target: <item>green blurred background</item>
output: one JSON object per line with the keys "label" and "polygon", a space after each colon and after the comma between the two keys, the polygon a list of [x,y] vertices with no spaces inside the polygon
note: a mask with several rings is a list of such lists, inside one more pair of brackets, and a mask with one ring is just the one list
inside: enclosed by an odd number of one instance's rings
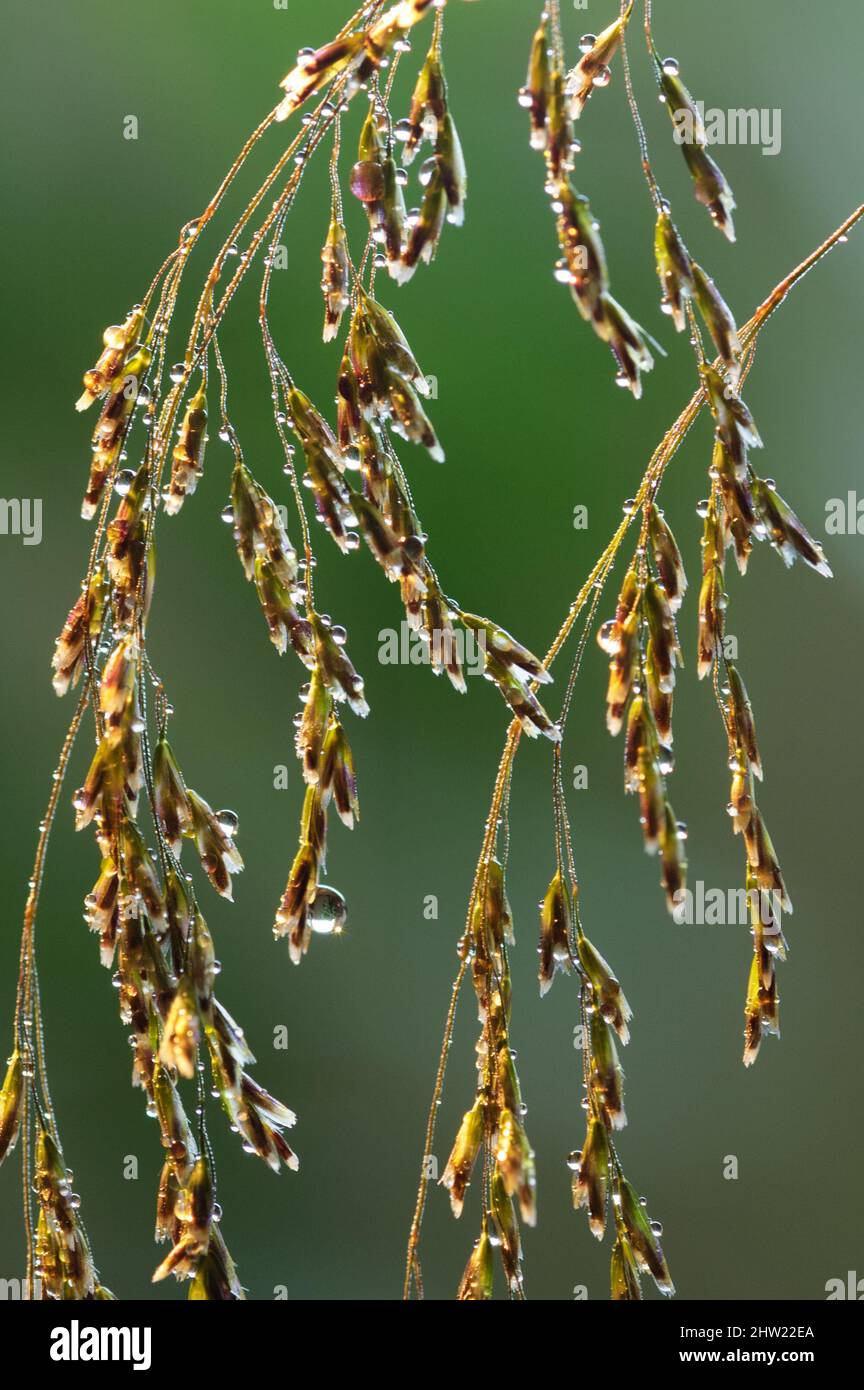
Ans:
{"label": "green blurred background", "polygon": [[[365,725],[348,717],[359,770],[363,821],[352,836],[333,824],[328,877],[349,895],[350,927],[341,939],[318,939],[299,970],[269,934],[294,849],[301,791],[291,748],[299,664],[276,657],[219,515],[226,499],[230,457],[213,435],[203,484],[177,520],[163,519],[150,648],[177,707],[172,739],[188,778],[214,804],[238,811],[246,867],[233,905],[204,900],[222,964],[221,995],[259,1054],[258,1077],[297,1110],[301,1172],[274,1178],[213,1118],[226,1237],[253,1298],[386,1299],[397,1297],[426,1111],[464,908],[506,720],[502,703],[481,680],[461,699],[424,669],[379,665],[378,630],[400,624],[398,596],[365,554],[346,561],[320,532],[319,601],[345,626],[374,711]],[[860,1109],[860,625],[864,539],[830,539],[833,584],[759,549],[745,583],[730,575],[730,624],[756,711],[767,778],[760,798],[795,899],[790,958],[781,975],[783,1041],[768,1040],[752,1073],[739,1063],[749,938],[745,928],[672,925],[620,780],[621,749],[603,729],[603,659],[592,643],[579,687],[564,762],[589,766],[589,789],[570,794],[587,929],[615,965],[636,1012],[622,1158],[663,1224],[678,1293],[689,1299],[824,1298],[826,1280],[861,1268]],[[44,499],[42,546],[0,536],[5,657],[0,674],[4,803],[0,1007],[11,1020],[19,923],[36,834],[68,711],[51,692],[48,657],[85,565],[91,529],[78,519],[91,424],[71,409],[103,329],[139,297],[182,223],[199,212],[301,46],[326,41],[346,16],[345,0],[146,0],[8,1],[5,7],[2,496]],[[601,219],[615,294],[667,347],[638,404],[614,385],[611,360],[551,275],[556,249],[541,174],[516,98],[539,5],[516,0],[453,1],[445,44],[451,100],[470,168],[467,226],[446,230],[437,264],[399,292],[381,282],[425,370],[439,379],[434,415],[448,458],[440,469],[409,445],[402,452],[447,590],[542,651],[636,486],[650,452],[693,388],[693,360],[658,309],[650,212],[619,72],[586,110],[576,177]],[[630,47],[659,174],[693,253],[712,271],[739,319],[860,200],[860,6],[852,2],[659,0],[656,38],[707,106],[782,109],[782,153],[737,146],[716,152],[738,197],[738,245],[727,246],[694,200],[635,33]],[[123,1298],[182,1297],[175,1283],[149,1285],[159,1136],[129,1084],[130,1058],[110,981],[80,915],[97,867],[91,836],[74,837],[67,795],[52,844],[39,932],[51,1076],[65,1143],[104,1280]],[[529,1296],[606,1298],[608,1255],[570,1208],[565,1154],[581,1142],[575,987],[561,980],[541,1006],[536,990],[536,904],[551,871],[550,747],[522,744],[514,789],[510,888],[517,928],[513,1034],[539,1171],[539,1226],[524,1239]],[[861,231],[798,289],[766,333],[746,392],[767,445],[760,463],[819,536],[827,501],[859,486]],[[681,626],[688,659],[677,697],[674,808],[689,823],[691,879],[737,888],[743,850],[729,832],[724,748],[715,707],[693,672],[699,521],[711,435],[702,420],[677,458],[663,493],[692,578]],[[315,400],[331,400],[338,349],[320,344],[319,259],[327,212],[323,172],[311,170],[284,238],[290,266],[275,277],[271,320],[286,362]],[[235,420],[253,471],[286,502],[251,289],[238,297],[225,336]],[[435,1189],[426,1224],[427,1293],[451,1297],[475,1232],[473,1205],[457,1225]],[[473,1084],[474,1003],[466,997],[458,1022],[436,1150],[442,1165]],[[0,1275],[14,1277],[23,1264],[16,1163],[0,1172]],[[569,42],[609,21],[612,4],[563,11]],[[277,130],[254,164],[263,173],[285,136]],[[90,752],[79,747],[67,791],[79,784]],[[275,765],[290,766],[290,791],[273,790]],[[412,64],[405,62],[396,107],[405,109]],[[123,1180],[124,1156],[139,1157],[139,1181]],[[724,1156],[738,1156],[739,1180],[723,1180]],[[588,531],[572,529],[577,503],[589,507]],[[438,921],[423,919],[426,895],[439,896]],[[127,114],[140,120],[138,141],[122,138]],[[289,1050],[273,1050],[273,1029],[285,1024]]]}

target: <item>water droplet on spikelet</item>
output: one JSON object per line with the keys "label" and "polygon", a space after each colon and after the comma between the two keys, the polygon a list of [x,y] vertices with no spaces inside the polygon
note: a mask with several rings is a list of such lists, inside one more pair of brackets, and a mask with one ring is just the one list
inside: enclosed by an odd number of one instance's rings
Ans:
{"label": "water droplet on spikelet", "polygon": [[308,907],[307,921],[312,930],[319,934],[333,934],[341,931],[347,918],[347,909],[344,896],[335,889],[321,883]]}

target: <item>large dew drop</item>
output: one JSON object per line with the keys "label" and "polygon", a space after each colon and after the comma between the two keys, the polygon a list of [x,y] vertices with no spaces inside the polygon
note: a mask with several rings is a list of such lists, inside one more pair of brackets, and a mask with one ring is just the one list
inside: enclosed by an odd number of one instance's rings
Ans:
{"label": "large dew drop", "polygon": [[308,924],[315,933],[328,935],[341,932],[347,919],[347,908],[344,896],[334,888],[320,884],[308,908]]}

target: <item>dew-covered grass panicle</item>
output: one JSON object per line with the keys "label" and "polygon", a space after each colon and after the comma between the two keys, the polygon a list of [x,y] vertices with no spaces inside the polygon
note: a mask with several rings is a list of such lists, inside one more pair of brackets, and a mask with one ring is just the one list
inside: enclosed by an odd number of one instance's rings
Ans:
{"label": "dew-covered grass panicle", "polygon": [[[131,1051],[131,1078],[158,1130],[161,1168],[155,1202],[156,1282],[173,1275],[192,1300],[237,1301],[247,1296],[223,1234],[212,1098],[245,1151],[276,1173],[297,1170],[293,1111],[252,1074],[256,1058],[219,965],[207,904],[243,895],[241,817],[221,805],[213,772],[186,759],[184,721],[151,657],[150,626],[159,619],[157,544],[181,544],[189,506],[213,512],[215,542],[236,553],[253,621],[284,661],[299,696],[293,736],[300,806],[298,842],[272,870],[275,934],[295,965],[312,949],[332,950],[349,923],[346,895],[329,881],[341,831],[359,826],[356,754],[371,706],[345,630],[325,598],[330,570],[367,550],[437,674],[465,694],[461,637],[473,640],[510,719],[470,896],[425,1137],[424,1166],[408,1242],[405,1293],[424,1292],[419,1248],[437,1114],[461,986],[470,975],[479,1012],[474,1074],[441,1180],[456,1218],[468,1217],[476,1236],[450,1289],[460,1301],[525,1298],[522,1229],[537,1222],[537,1174],[512,1037],[529,1022],[513,1005],[514,922],[508,896],[512,770],[523,733],[552,755],[552,828],[548,861],[540,874],[539,993],[569,988],[582,1038],[585,1144],[570,1156],[573,1200],[598,1238],[610,1231],[612,1299],[637,1300],[646,1273],[663,1295],[673,1290],[658,1230],[625,1174],[617,1145],[626,1121],[623,1064],[634,1010],[605,954],[607,923],[581,927],[579,845],[565,800],[561,750],[585,652],[625,537],[636,537],[612,617],[598,633],[610,666],[605,717],[611,734],[624,733],[625,788],[638,801],[641,832],[673,911],[685,887],[684,835],[666,793],[673,766],[673,698],[684,659],[678,631],[688,588],[679,548],[657,496],[681,441],[703,410],[715,423],[704,520],[695,671],[711,680],[722,718],[732,782],[728,814],[744,846],[753,953],[746,997],[746,1063],[778,1024],[777,962],[786,954],[781,919],[791,904],[754,787],[764,774],[750,697],[724,646],[726,551],[744,574],[758,541],[829,576],[822,548],[752,460],[762,441],[743,392],[761,329],[791,289],[864,215],[860,207],[741,326],[709,273],[691,257],[651,163],[626,47],[638,6],[625,0],[568,69],[560,3],[547,0],[532,39],[524,90],[531,147],[542,153],[560,255],[555,273],[615,360],[616,380],[638,398],[658,347],[613,296],[597,219],[576,181],[577,127],[592,139],[611,95],[598,95],[620,70],[652,206],[643,231],[657,263],[662,309],[693,346],[695,392],[650,459],[639,487],[542,659],[498,622],[455,601],[436,569],[414,493],[445,486],[463,463],[460,438],[440,438],[422,343],[408,343],[397,304],[417,272],[440,274],[468,209],[468,162],[456,126],[461,101],[445,77],[444,0],[365,0],[329,42],[299,52],[272,106],[245,142],[201,214],[189,221],[138,302],[119,311],[84,377],[76,411],[94,410],[81,512],[94,525],[84,574],[53,651],[52,678],[57,696],[76,699],[55,769],[25,905],[11,1049],[0,1095],[0,1162],[16,1149],[22,1162],[27,1297],[85,1300],[113,1298],[98,1274],[49,1091],[35,930],[50,834],[61,810],[95,841],[94,881],[83,908],[100,963],[110,973]],[[327,189],[307,263],[324,299],[310,333],[332,347],[335,412],[307,395],[305,345],[270,321],[273,275],[286,223],[313,161],[327,159]],[[242,283],[258,273],[257,320],[284,478],[242,442],[228,386],[234,369],[220,332]],[[657,57],[649,0],[642,2],[647,51],[698,199],[731,241],[734,202],[674,61]],[[64,784],[73,749],[84,728],[93,729],[88,770],[69,807]],[[557,714],[545,708],[553,666],[572,636],[571,666]],[[271,151],[263,180],[248,180],[249,155]],[[225,196],[236,183],[245,193],[239,216],[226,214]],[[192,316],[179,307],[200,267]]]}
{"label": "dew-covered grass panicle", "polygon": [[[156,530],[182,527],[187,506],[212,506],[206,473],[223,479],[223,516],[271,643],[301,665],[295,744],[303,790],[299,842],[275,916],[275,935],[287,938],[289,958],[299,964],[315,935],[336,937],[348,921],[345,897],[324,880],[330,811],[350,830],[359,822],[358,780],[348,722],[370,714],[363,679],[350,658],[345,630],[320,604],[309,510],[346,557],[365,546],[398,592],[409,623],[429,646],[431,668],[465,693],[457,627],[490,635],[487,675],[535,732],[555,730],[529,686],[540,664],[498,624],[468,615],[446,593],[433,566],[397,442],[443,462],[444,453],[428,408],[429,384],[375,277],[384,270],[394,292],[436,257],[445,225],[464,221],[468,177],[443,71],[443,0],[364,1],[330,43],[300,52],[273,107],[248,138],[202,214],[188,222],[140,301],[108,329],[75,408],[96,410],[82,515],[95,524],[84,580],[55,646],[51,672],[58,696],[80,688],[40,835],[25,919],[13,1051],[0,1103],[0,1160],[22,1135],[29,1290],[59,1297],[49,1266],[77,1297],[92,1297],[99,1285],[78,1211],[52,1176],[62,1168],[60,1137],[49,1101],[35,953],[35,924],[47,846],[72,748],[88,715],[95,730],[90,767],[73,801],[75,827],[95,834],[99,872],[83,907],[103,966],[114,973],[120,1016],[132,1043],[132,1080],[158,1124],[164,1162],[157,1203],[156,1237],[170,1246],[154,1277],[175,1276],[195,1299],[245,1297],[223,1236],[205,1077],[245,1149],[276,1171],[299,1164],[285,1137],[295,1115],[253,1078],[251,1044],[226,1007],[213,937],[204,915],[208,891],[232,902],[243,865],[237,815],[193,779],[183,757],[183,722],[150,658],[148,636],[156,583]],[[330,421],[297,382],[268,318],[272,275],[284,226],[312,159],[329,148],[329,188],[323,247],[309,249],[309,274],[320,260],[325,342],[339,343],[336,418]],[[290,504],[242,444],[229,397],[231,366],[219,338],[238,286],[259,269],[258,319]],[[235,220],[222,215],[226,192],[244,180],[251,152],[270,144],[272,167]],[[404,95],[395,79],[415,30],[427,22],[428,49]],[[179,306],[208,234],[214,236],[191,321],[183,322]],[[406,208],[410,162],[425,144],[415,210]],[[55,1247],[57,1230],[67,1231],[75,1269]],[[340,168],[340,151],[356,140],[357,159],[350,171]],[[348,203],[365,211],[365,235],[357,236]],[[39,1197],[38,1229],[29,1187],[35,1178]],[[394,103],[404,97],[410,114],[397,120]]]}
{"label": "dew-covered grass panicle", "polygon": [[[590,1231],[599,1239],[611,1228],[611,1299],[641,1300],[645,1274],[663,1296],[674,1292],[657,1222],[625,1175],[617,1145],[626,1120],[621,1048],[629,1044],[633,1011],[615,972],[582,927],[575,841],[565,797],[561,752],[584,654],[612,571],[631,529],[637,540],[620,582],[615,612],[595,633],[609,663],[605,719],[611,735],[624,731],[625,790],[637,798],[644,847],[658,858],[666,904],[674,916],[686,898],[686,828],[672,809],[666,784],[673,769],[673,698],[684,661],[679,625],[689,588],[677,541],[658,497],[670,463],[700,412],[714,419],[715,443],[709,470],[710,495],[696,508],[703,523],[701,584],[692,602],[697,616],[696,674],[711,677],[724,725],[732,782],[729,816],[745,847],[745,877],[753,950],[746,1000],[746,1064],[753,1063],[763,1034],[778,1031],[777,963],[786,955],[780,916],[790,906],[782,872],[754,792],[762,770],[750,697],[725,647],[725,561],[730,547],[743,574],[756,541],[767,540],[789,566],[797,558],[824,576],[831,574],[821,548],[769,480],[758,476],[750,459],[763,441],[740,391],[753,364],[757,335],[791,290],[864,215],[860,207],[774,290],[742,328],[710,274],[692,258],[655,173],[631,76],[627,37],[635,7],[625,0],[602,33],[582,36],[580,63],[565,69],[562,7],[547,0],[530,45],[527,80],[518,97],[528,113],[530,146],[543,154],[562,255],[555,276],[569,287],[582,316],[616,354],[620,382],[639,395],[642,374],[652,365],[644,334],[609,296],[606,257],[588,200],[571,186],[579,151],[572,122],[601,119],[603,102],[588,103],[595,88],[606,88],[619,62],[654,216],[645,233],[652,238],[663,311],[693,345],[695,392],[649,461],[635,497],[625,502],[623,519],[576,595],[539,669],[526,668],[532,695],[572,637],[576,644],[553,739],[553,872],[540,891],[539,988],[542,997],[565,975],[577,985],[586,1133],[582,1148],[569,1155],[574,1206],[586,1209]],[[533,732],[523,718],[515,718],[506,736],[470,897],[424,1139],[424,1155],[432,1154],[460,990],[469,973],[480,1005],[477,1083],[442,1178],[457,1218],[470,1198],[469,1182],[479,1169],[479,1230],[458,1295],[462,1299],[494,1296],[485,1239],[496,1230],[507,1297],[526,1296],[517,1221],[536,1219],[535,1161],[522,1121],[509,1102],[518,1097],[510,1038],[513,1003],[509,956],[512,922],[503,885],[510,844],[509,812],[513,767],[523,732]],[[648,56],[677,134],[692,126],[683,150],[697,197],[729,240],[733,238],[731,189],[707,152],[698,109],[678,75],[678,61],[659,58],[653,37],[651,0],[642,5]],[[419,1244],[430,1182],[423,1166],[408,1240],[404,1297],[425,1294]],[[717,356],[706,358],[703,330]],[[495,1220],[503,1198],[506,1220]]]}

